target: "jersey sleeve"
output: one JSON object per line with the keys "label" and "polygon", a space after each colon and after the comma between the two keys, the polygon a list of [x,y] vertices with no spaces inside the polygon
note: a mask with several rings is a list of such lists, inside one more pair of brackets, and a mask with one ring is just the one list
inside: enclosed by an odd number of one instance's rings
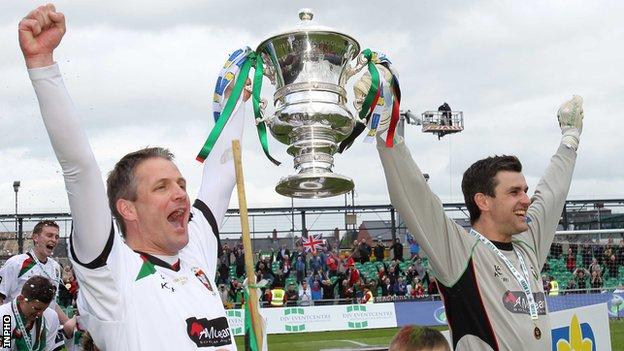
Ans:
{"label": "jersey sleeve", "polygon": [[204,161],[202,181],[197,198],[193,205],[192,212],[193,216],[189,224],[189,244],[182,251],[188,254],[192,254],[200,259],[205,265],[208,270],[207,274],[212,277],[216,274],[216,264],[219,242],[219,230],[228,207],[229,203],[236,180],[232,148],[232,140],[236,139],[241,140],[242,136],[245,111],[245,105],[240,100],[237,106],[208,157]]}
{"label": "jersey sleeve", "polygon": [[529,221],[529,229],[527,233],[522,235],[535,249],[538,259],[539,266],[542,267],[548,254],[560,219],[570,186],[573,174],[576,158],[576,152],[562,143],[555,154],[551,159],[549,164],[543,176],[538,183],[529,208],[527,212],[527,217]]}
{"label": "jersey sleeve", "polygon": [[392,148],[387,148],[384,141],[378,137],[377,148],[381,158],[391,202],[405,222],[409,230],[429,258],[433,270],[438,280],[446,286],[452,286],[466,268],[470,257],[472,248],[477,241],[469,236],[464,229],[446,215],[440,199],[433,193],[402,139],[399,139]]}
{"label": "jersey sleeve", "polygon": [[[56,156],[62,169],[73,220],[74,234],[70,239],[71,252],[76,262],[83,265],[94,262],[105,250],[111,231],[111,215],[100,170],[97,164],[85,133],[80,126],[77,111],[65,87],[58,65],[32,69],[28,71],[38,99],[43,120]],[[97,264],[102,265],[105,259]]]}
{"label": "jersey sleeve", "polygon": [[5,304],[7,302],[6,298],[11,296],[11,292],[15,289],[18,280],[19,264],[17,259],[16,261],[17,256],[14,256],[7,260],[0,270],[0,294],[4,295]]}

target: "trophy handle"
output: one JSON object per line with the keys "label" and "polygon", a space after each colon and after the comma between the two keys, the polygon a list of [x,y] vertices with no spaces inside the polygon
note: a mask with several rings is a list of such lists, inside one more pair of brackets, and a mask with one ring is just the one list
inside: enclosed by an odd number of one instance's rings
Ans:
{"label": "trophy handle", "polygon": [[272,85],[276,86],[276,74],[273,65],[269,64],[271,62],[269,57],[264,51],[261,55],[261,59],[262,59],[264,64],[263,67],[263,75],[267,77],[270,81]]}
{"label": "trophy handle", "polygon": [[260,115],[261,117],[255,119],[255,124],[257,125],[263,122],[268,123],[270,122],[270,119],[266,117],[265,111],[268,103],[266,99],[265,98],[261,98],[259,104],[259,109]]}
{"label": "trophy handle", "polygon": [[351,63],[348,63],[345,69],[345,77],[346,77],[345,81],[348,81],[351,77],[359,72],[365,67],[367,66],[368,62],[366,58],[363,54],[359,54],[357,58],[355,66],[352,66]]}

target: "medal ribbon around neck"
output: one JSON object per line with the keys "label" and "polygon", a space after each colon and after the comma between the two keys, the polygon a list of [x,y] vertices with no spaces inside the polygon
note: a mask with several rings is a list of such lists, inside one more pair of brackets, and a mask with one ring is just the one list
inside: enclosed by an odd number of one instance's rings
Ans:
{"label": "medal ribbon around neck", "polygon": [[[34,251],[32,248],[29,252],[35,262],[35,263],[40,269],[46,275],[48,279],[52,281],[57,287],[60,281],[60,277],[56,276],[56,274],[55,275],[55,277],[51,277],[47,271],[45,269],[45,265],[39,261],[39,260]],[[55,269],[54,268],[55,274],[57,269]]]}
{"label": "medal ribbon around neck", "polygon": [[43,331],[45,327],[45,320],[42,316],[37,318],[42,322],[38,323],[35,322],[35,326],[39,323],[38,331],[34,334],[39,336],[39,342],[34,345],[30,334],[27,329],[17,306],[17,299],[14,299],[11,304],[12,311],[15,317],[16,322],[18,329],[22,335],[21,339],[17,338],[15,339],[16,343],[16,347],[18,351],[33,351],[37,349],[37,344],[40,344],[43,335]]}
{"label": "medal ribbon around neck", "polygon": [[[231,55],[226,62],[218,77],[213,98],[213,115],[215,120],[215,124],[203,146],[196,158],[198,161],[203,163],[212,150],[222,131],[229,120],[240,98],[251,68],[255,63],[255,70],[252,97],[257,130],[263,151],[267,158],[277,166],[281,163],[269,155],[266,125],[262,116],[260,106],[260,95],[263,71],[262,58],[254,52],[248,47],[236,51]],[[232,81],[237,74],[238,74],[231,93],[224,106],[221,110],[221,102],[226,88]]]}
{"label": "medal ribbon around neck", "polygon": [[513,250],[517,256],[524,275],[521,275],[511,262],[491,241],[478,232],[473,229],[469,233],[481,241],[485,246],[496,254],[503,261],[514,276],[526,296],[529,306],[530,315],[533,321],[539,319],[537,305],[530,287],[529,280],[529,274],[522,255],[514,248]]}

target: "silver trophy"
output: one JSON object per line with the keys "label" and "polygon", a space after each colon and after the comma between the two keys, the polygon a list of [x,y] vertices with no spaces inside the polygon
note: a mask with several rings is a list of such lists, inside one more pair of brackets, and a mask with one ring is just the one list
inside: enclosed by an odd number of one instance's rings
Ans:
{"label": "silver trophy", "polygon": [[360,54],[360,47],[357,41],[349,36],[329,28],[317,25],[313,20],[313,13],[308,9],[304,9],[299,12],[300,23],[296,28],[271,37],[263,41],[256,50],[264,62],[265,74],[276,88],[273,98],[275,109],[274,115],[265,118],[272,135],[280,142],[289,146],[287,152],[294,157],[294,167],[299,173],[281,179],[276,187],[276,191],[284,196],[302,198],[323,198],[347,193],[353,189],[354,183],[350,178],[332,172],[334,157],[340,142],[350,135],[357,121],[346,106],[347,98],[345,87],[347,80],[366,65],[366,60],[361,54],[353,67],[350,62]]}

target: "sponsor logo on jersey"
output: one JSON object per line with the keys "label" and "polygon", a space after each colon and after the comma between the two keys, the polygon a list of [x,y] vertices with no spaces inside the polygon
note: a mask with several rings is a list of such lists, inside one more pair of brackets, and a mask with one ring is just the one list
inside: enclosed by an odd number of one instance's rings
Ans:
{"label": "sponsor logo on jersey", "polygon": [[[528,301],[524,292],[520,291],[506,291],[503,295],[502,300],[503,304],[510,312],[514,313],[529,314],[529,306]],[[535,293],[532,293],[538,309],[538,314],[545,315],[546,313],[546,308],[545,297],[543,292],[539,292]]]}
{"label": "sponsor logo on jersey", "polygon": [[176,289],[174,286],[174,284],[167,280],[167,279],[164,275],[160,274],[161,279],[160,286],[162,290],[167,290],[173,293],[177,290]]}
{"label": "sponsor logo on jersey", "polygon": [[231,340],[230,329],[226,317],[221,317],[209,320],[205,318],[198,319],[195,317],[191,317],[185,320],[187,325],[186,327],[189,338],[195,343],[197,347],[216,347],[231,344]]}
{"label": "sponsor logo on jersey", "polygon": [[508,277],[503,274],[502,270],[500,265],[496,264],[494,264],[494,277],[496,278],[500,278],[504,283],[509,282],[509,281]]}

